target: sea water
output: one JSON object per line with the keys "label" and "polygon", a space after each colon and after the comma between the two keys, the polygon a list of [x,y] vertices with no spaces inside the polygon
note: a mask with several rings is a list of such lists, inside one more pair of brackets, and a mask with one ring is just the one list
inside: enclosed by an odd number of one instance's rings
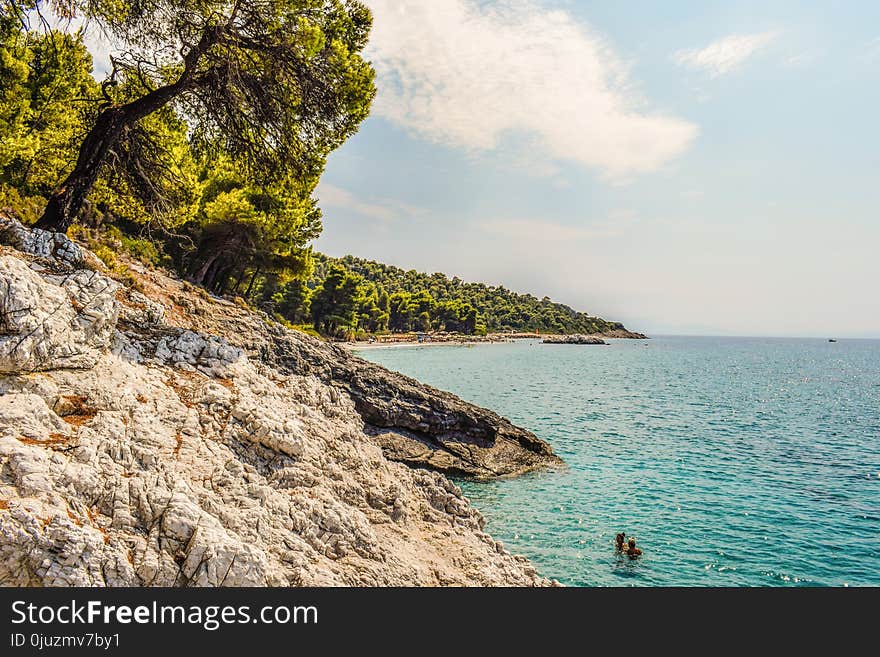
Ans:
{"label": "sea water", "polygon": [[[567,467],[489,483],[458,481],[467,496],[487,518],[487,530],[514,552],[529,557],[542,574],[568,585],[759,586],[791,585],[880,586],[880,341],[660,337],[647,341],[613,340],[611,346],[545,345],[533,340],[491,345],[410,347],[362,350],[358,355],[492,409],[549,442]],[[614,553],[613,538],[620,530],[635,538],[645,554],[633,561]]]}

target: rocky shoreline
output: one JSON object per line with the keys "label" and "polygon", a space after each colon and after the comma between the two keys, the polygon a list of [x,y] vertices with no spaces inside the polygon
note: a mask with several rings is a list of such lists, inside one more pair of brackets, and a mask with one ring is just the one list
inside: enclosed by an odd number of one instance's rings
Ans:
{"label": "rocky shoreline", "polygon": [[364,349],[422,345],[420,346],[443,345],[492,344],[508,343],[520,340],[540,340],[545,343],[551,344],[572,343],[566,340],[576,338],[588,340],[598,340],[602,342],[580,342],[580,344],[603,344],[605,338],[646,340],[649,336],[624,329],[618,329],[599,334],[586,335],[566,334],[517,333],[490,333],[486,335],[471,335],[451,333],[402,334],[385,336],[381,339],[372,341],[344,342],[338,344],[351,348]]}
{"label": "rocky shoreline", "polygon": [[0,364],[0,585],[25,586],[224,586],[549,585],[524,558],[512,555],[483,531],[484,521],[445,474],[486,478],[510,476],[561,463],[546,443],[494,413],[357,358],[347,350],[286,329],[261,316],[162,273],[131,264],[137,290],[114,281],[97,258],[62,235],[29,229],[0,215]]}

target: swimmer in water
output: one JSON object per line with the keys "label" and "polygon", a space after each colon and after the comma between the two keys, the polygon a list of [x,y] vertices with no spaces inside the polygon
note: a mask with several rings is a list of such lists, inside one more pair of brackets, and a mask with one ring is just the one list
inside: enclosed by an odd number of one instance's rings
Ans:
{"label": "swimmer in water", "polygon": [[634,538],[630,538],[627,546],[624,552],[631,558],[629,559],[634,559],[638,557],[642,554],[642,550],[636,547],[636,542]]}
{"label": "swimmer in water", "polygon": [[617,552],[625,552],[625,532],[621,532],[616,535],[615,543],[615,547]]}

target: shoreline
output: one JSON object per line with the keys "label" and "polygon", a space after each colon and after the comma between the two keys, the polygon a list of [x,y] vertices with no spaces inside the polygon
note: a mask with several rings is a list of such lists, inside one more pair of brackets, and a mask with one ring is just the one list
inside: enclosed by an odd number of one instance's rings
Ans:
{"label": "shoreline", "polygon": [[[426,340],[422,341],[412,340],[400,340],[383,342],[379,341],[373,342],[360,341],[352,342],[339,342],[335,344],[351,351],[413,347],[438,347],[442,346],[457,347],[480,345],[488,345],[509,344],[521,341],[536,341],[540,343],[547,338],[558,337],[564,337],[564,334],[517,335],[509,336],[496,334],[488,336],[473,338],[468,336],[457,339]],[[608,335],[598,334],[590,337],[596,337],[605,340],[630,339],[635,340],[646,340],[650,338],[641,334],[630,333],[626,335]]]}
{"label": "shoreline", "polygon": [[479,345],[492,345],[509,344],[517,341],[514,340],[472,340],[470,341],[427,341],[423,342],[411,341],[392,342],[386,343],[353,342],[337,343],[340,346],[352,351],[383,349],[408,348],[417,347],[467,347]]}

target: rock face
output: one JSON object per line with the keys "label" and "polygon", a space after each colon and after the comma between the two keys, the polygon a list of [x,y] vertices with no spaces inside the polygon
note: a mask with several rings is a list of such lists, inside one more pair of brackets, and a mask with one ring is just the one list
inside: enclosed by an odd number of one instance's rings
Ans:
{"label": "rock face", "polygon": [[559,335],[557,336],[550,336],[541,341],[545,344],[563,344],[586,345],[609,345],[604,339],[596,336],[580,335]]}
{"label": "rock face", "polygon": [[641,333],[630,331],[624,328],[625,329],[614,329],[606,331],[601,334],[601,337],[607,338],[630,339],[646,340],[651,338],[646,335]]}
{"label": "rock face", "polygon": [[114,295],[119,286],[113,281],[95,272],[81,269],[67,274],[53,274],[44,270],[42,277],[21,260],[4,254],[0,259],[0,372],[23,372],[64,368],[88,368],[94,366],[101,354],[109,345],[116,328],[118,312]]}
{"label": "rock face", "polygon": [[445,473],[484,478],[518,475],[544,466],[561,463],[546,443],[491,411],[472,405],[449,393],[444,392],[354,356],[344,349],[283,332],[270,336],[275,365],[283,371],[298,374],[311,374],[347,393],[366,424],[366,430],[378,440],[388,458],[415,466],[422,466]]}
{"label": "rock face", "polygon": [[83,265],[86,259],[83,249],[73,242],[65,234],[49,232],[44,230],[26,227],[13,218],[0,213],[0,244],[10,246],[22,253],[47,259],[73,267],[77,267]]}
{"label": "rock face", "polygon": [[[365,429],[382,447],[389,459],[450,474],[484,479],[522,474],[542,467],[562,464],[548,444],[493,412],[468,403],[455,396],[361,359],[342,347],[317,340],[298,332],[290,331],[230,302],[188,292],[185,285],[154,272],[142,271],[140,279],[151,299],[165,298],[167,306],[172,309],[167,318],[169,324],[193,329],[204,334],[220,335],[251,357],[286,375],[313,376],[344,393],[349,398],[366,425]],[[124,315],[122,325],[129,325]]]}
{"label": "rock face", "polygon": [[79,268],[89,253],[68,261],[62,236],[29,240],[25,228],[13,226],[17,247],[33,251],[0,250],[0,585],[312,586],[335,585],[547,585],[525,558],[513,556],[483,531],[484,521],[453,483],[439,473],[394,463],[385,454],[418,464],[433,461],[439,469],[503,475],[516,469],[503,464],[512,457],[522,470],[555,460],[546,445],[496,415],[356,359],[344,351],[269,325],[235,305],[214,300],[160,274],[142,271],[144,294],[125,288],[101,273]]}

